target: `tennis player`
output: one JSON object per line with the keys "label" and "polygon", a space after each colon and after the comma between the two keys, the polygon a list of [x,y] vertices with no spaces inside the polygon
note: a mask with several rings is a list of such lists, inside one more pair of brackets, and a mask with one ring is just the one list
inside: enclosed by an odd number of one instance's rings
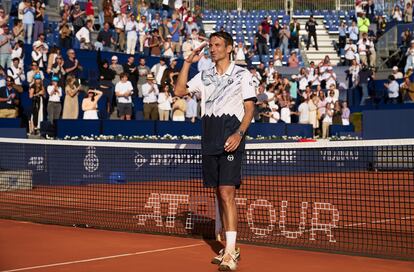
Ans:
{"label": "tennis player", "polygon": [[236,270],[240,252],[236,247],[237,229],[237,212],[235,200],[236,191],[241,185],[241,166],[244,147],[244,135],[253,118],[256,96],[251,74],[245,69],[236,65],[231,59],[233,48],[233,40],[230,34],[223,32],[217,32],[210,35],[209,44],[209,51],[215,66],[199,73],[188,82],[188,75],[191,64],[199,61],[202,57],[203,48],[208,44],[204,43],[192,52],[185,60],[176,84],[175,91],[176,96],[184,96],[189,92],[201,97],[202,121],[202,164],[204,186],[216,188],[216,195],[219,205],[221,218],[224,226],[226,241],[226,247],[220,251],[220,255],[213,258],[212,262],[219,265],[219,270],[224,271]]}

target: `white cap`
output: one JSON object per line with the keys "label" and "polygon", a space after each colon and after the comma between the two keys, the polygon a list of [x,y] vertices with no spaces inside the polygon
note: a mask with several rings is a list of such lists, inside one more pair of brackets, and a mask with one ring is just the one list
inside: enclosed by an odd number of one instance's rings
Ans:
{"label": "white cap", "polygon": [[397,66],[395,66],[391,69],[394,71],[398,71],[399,70]]}
{"label": "white cap", "polygon": [[118,57],[114,55],[115,56],[112,56],[111,60],[118,60]]}

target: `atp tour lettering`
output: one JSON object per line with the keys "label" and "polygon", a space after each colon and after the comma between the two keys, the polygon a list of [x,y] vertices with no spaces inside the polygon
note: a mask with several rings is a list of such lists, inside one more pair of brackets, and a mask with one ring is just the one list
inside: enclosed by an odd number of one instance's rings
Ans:
{"label": "atp tour lettering", "polygon": [[[300,214],[297,230],[287,230],[292,228],[292,223],[288,224],[288,211],[289,202],[285,200],[281,201],[279,209],[279,222],[277,222],[276,209],[272,203],[265,199],[259,199],[249,202],[248,198],[236,198],[236,206],[246,208],[246,214],[247,224],[251,232],[256,238],[265,237],[271,235],[276,231],[277,223],[280,231],[280,235],[289,239],[297,239],[301,237],[306,233],[309,233],[310,240],[316,240],[319,232],[326,236],[332,244],[336,242],[333,232],[339,221],[339,211],[333,204],[329,203],[315,202],[311,203],[307,202],[302,202],[300,208]],[[147,214],[142,214],[134,216],[139,226],[147,226],[149,220],[154,221],[157,227],[163,227],[172,228],[176,227],[176,219],[179,208],[188,209],[187,216],[185,220],[185,228],[192,231],[195,223],[205,223],[214,219],[214,201],[208,197],[192,197],[186,194],[175,194],[151,193],[148,198],[144,208],[151,211]],[[268,219],[255,219],[255,209],[268,210]],[[311,220],[309,230],[306,230],[306,223],[308,216],[309,209],[311,209]],[[162,214],[162,206],[167,205],[167,215]]]}

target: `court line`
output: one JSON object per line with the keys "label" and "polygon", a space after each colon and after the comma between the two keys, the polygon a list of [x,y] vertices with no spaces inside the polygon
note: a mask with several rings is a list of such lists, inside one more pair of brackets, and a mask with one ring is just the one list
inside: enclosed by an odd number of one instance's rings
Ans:
{"label": "court line", "polygon": [[43,268],[45,268],[75,264],[91,262],[118,258],[131,256],[142,255],[146,254],[162,252],[190,248],[199,246],[206,245],[205,243],[196,243],[198,244],[194,244],[183,246],[174,247],[143,251],[130,253],[115,255],[94,258],[79,260],[65,262],[57,263],[27,267],[8,270],[4,270],[0,271],[1,272],[12,272],[32,270]]}

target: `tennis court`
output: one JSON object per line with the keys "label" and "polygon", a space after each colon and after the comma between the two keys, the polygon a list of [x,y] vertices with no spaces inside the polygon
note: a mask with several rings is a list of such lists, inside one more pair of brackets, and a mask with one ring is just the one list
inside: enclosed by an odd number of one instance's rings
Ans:
{"label": "tennis court", "polygon": [[[2,271],[38,266],[38,271],[78,271],[112,271],[110,263],[121,267],[116,271],[129,271],[134,264],[140,267],[139,271],[155,271],[165,269],[172,271],[189,271],[195,269],[202,271],[213,271],[218,268],[208,262],[219,248],[214,242],[214,192],[203,188],[201,178],[201,154],[198,144],[75,142],[0,139],[0,146],[3,151],[0,162],[0,218],[19,220],[15,221],[2,221],[2,245],[10,245],[3,251],[0,267]],[[413,168],[414,140],[394,140],[329,143],[312,143],[248,144],[243,166],[243,184],[237,196],[239,222],[238,238],[242,244],[243,256],[240,271],[270,271],[282,267],[288,271],[303,271],[299,259],[312,271],[328,269],[362,271],[413,271],[414,241],[414,175]],[[402,259],[407,261],[364,258],[328,253],[332,252],[390,259]],[[18,223],[22,220],[70,227]],[[35,237],[45,241],[45,246],[37,245]],[[65,244],[78,243],[75,248],[65,249]],[[85,243],[97,236],[101,242]],[[36,235],[44,229],[49,229],[43,236]],[[349,267],[337,264],[343,261],[349,262]],[[30,243],[21,238],[31,236]],[[27,254],[12,256],[17,251]],[[47,251],[51,259],[41,255]],[[49,235],[54,242],[46,243]],[[31,249],[18,249],[29,245]],[[133,242],[126,244],[125,237]],[[186,263],[194,263],[189,269]],[[49,267],[42,266],[60,264]]]}

